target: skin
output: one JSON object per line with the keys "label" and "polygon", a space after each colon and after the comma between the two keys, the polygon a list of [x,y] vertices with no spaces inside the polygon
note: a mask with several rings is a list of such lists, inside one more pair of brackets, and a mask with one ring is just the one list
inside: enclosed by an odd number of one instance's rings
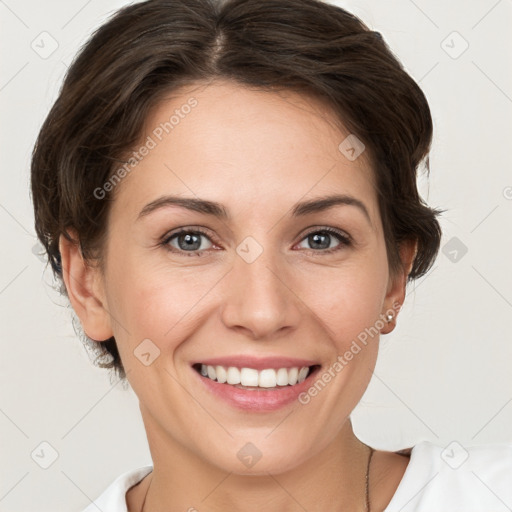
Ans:
{"label": "skin", "polygon": [[[379,335],[374,336],[307,406],[296,403],[274,412],[247,413],[232,407],[206,391],[191,366],[192,361],[235,354],[295,356],[314,360],[327,369],[364,329],[374,325],[391,306],[404,303],[406,278],[413,261],[416,247],[411,242],[400,247],[404,271],[390,275],[372,171],[365,153],[352,162],[337,149],[348,134],[321,101],[291,92],[267,92],[251,90],[227,81],[219,81],[179,91],[173,98],[162,101],[147,118],[142,141],[192,96],[199,102],[115,188],[101,267],[83,260],[76,246],[62,237],[60,242],[65,282],[71,303],[88,337],[100,341],[115,335],[129,381],[138,398],[154,466],[153,472],[126,494],[129,511],[140,511],[146,494],[145,511],[167,510],[234,511],[365,510],[364,489],[369,448],[355,437],[349,416],[369,384],[378,354]],[[373,512],[386,508],[407,466],[407,457],[378,450],[373,457],[370,473],[370,498]],[[143,207],[166,193],[221,202],[232,216],[229,221],[170,205],[137,219]],[[344,205],[293,219],[290,212],[295,203],[337,192],[355,197],[367,206],[369,220],[357,207]],[[178,228],[200,227],[206,228],[198,255],[179,248],[177,236],[166,245],[160,240]],[[306,236],[330,227],[349,234],[354,244],[346,246],[333,235],[325,243],[341,249],[330,253]],[[250,264],[238,255],[235,248],[249,235],[264,248],[260,256]],[[145,338],[157,346],[161,354],[147,367],[133,353]],[[236,454],[248,441],[255,445],[263,456],[251,469],[243,466]],[[391,323],[379,322],[380,335],[393,331],[396,315]]]}

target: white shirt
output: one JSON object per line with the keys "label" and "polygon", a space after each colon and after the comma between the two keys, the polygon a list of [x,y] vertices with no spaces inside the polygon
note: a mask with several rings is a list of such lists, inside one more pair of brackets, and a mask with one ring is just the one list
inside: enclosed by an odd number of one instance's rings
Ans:
{"label": "white shirt", "polygon": [[[477,446],[465,448],[455,441],[446,447],[438,446],[427,441],[423,441],[411,448],[408,466],[394,495],[384,512],[510,512],[512,508],[512,444]],[[126,492],[152,471],[153,466],[144,466],[122,474],[94,501],[82,512],[127,512]]]}

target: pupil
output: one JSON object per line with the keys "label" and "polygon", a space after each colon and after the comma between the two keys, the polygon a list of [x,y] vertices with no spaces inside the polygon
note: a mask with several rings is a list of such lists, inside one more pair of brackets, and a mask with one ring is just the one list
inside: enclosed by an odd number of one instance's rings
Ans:
{"label": "pupil", "polygon": [[[329,240],[328,242],[329,235],[327,234],[321,234],[315,233],[317,234],[311,235],[311,237],[314,241],[314,244],[320,243],[321,247],[319,248],[328,248],[329,246]],[[319,239],[323,238],[326,243],[322,244],[319,240]]]}
{"label": "pupil", "polygon": [[[178,238],[182,239],[184,238],[186,242],[184,246],[180,243],[180,248],[198,249],[200,246],[200,240],[198,236],[197,235],[189,234],[185,234]],[[195,244],[198,246],[193,246]],[[195,237],[195,242],[194,240]]]}

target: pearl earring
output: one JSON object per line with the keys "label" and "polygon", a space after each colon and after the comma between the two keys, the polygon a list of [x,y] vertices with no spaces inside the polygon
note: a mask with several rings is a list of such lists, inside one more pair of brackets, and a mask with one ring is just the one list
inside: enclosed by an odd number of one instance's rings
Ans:
{"label": "pearl earring", "polygon": [[386,319],[389,324],[393,319],[394,318],[393,314],[389,313],[386,315]]}

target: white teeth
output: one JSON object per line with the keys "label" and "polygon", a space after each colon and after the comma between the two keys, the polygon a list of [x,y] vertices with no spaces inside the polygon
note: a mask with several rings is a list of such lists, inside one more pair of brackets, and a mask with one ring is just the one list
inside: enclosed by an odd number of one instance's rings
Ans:
{"label": "white teeth", "polygon": [[227,383],[233,385],[240,384],[241,380],[240,371],[238,368],[234,367],[229,367],[227,371]]}
{"label": "white teeth", "polygon": [[240,369],[236,367],[211,366],[202,364],[200,368],[200,373],[204,376],[222,383],[233,385],[241,384],[243,386],[267,388],[273,388],[280,386],[294,385],[304,381],[308,375],[309,371],[309,367],[297,368],[299,367],[272,369],[264,369],[260,371],[250,368],[245,367]]}
{"label": "white teeth", "polygon": [[210,379],[215,380],[216,380],[216,371],[214,367],[208,365],[207,368],[207,374]]}
{"label": "white teeth", "polygon": [[244,386],[258,386],[258,371],[254,369],[250,368],[242,368],[240,373],[241,375],[241,384]]}
{"label": "white teeth", "polygon": [[310,368],[301,368],[301,369],[298,374],[298,380],[297,378],[298,383],[300,383],[304,381],[307,376],[309,369]]}
{"label": "white teeth", "polygon": [[259,387],[263,387],[267,388],[276,387],[277,383],[276,372],[274,369],[264,369],[259,373],[259,377],[258,382]]}
{"label": "white teeth", "polygon": [[216,366],[215,371],[216,369],[216,377],[218,382],[221,383],[225,383],[227,380],[227,373],[224,367],[220,366]]}
{"label": "white teeth", "polygon": [[294,385],[297,383],[298,373],[298,368],[296,367],[289,369],[288,379],[289,377],[289,383],[290,385]]}
{"label": "white teeth", "polygon": [[289,383],[288,378],[288,370],[285,368],[280,368],[276,373],[276,383],[281,386],[290,384]]}

